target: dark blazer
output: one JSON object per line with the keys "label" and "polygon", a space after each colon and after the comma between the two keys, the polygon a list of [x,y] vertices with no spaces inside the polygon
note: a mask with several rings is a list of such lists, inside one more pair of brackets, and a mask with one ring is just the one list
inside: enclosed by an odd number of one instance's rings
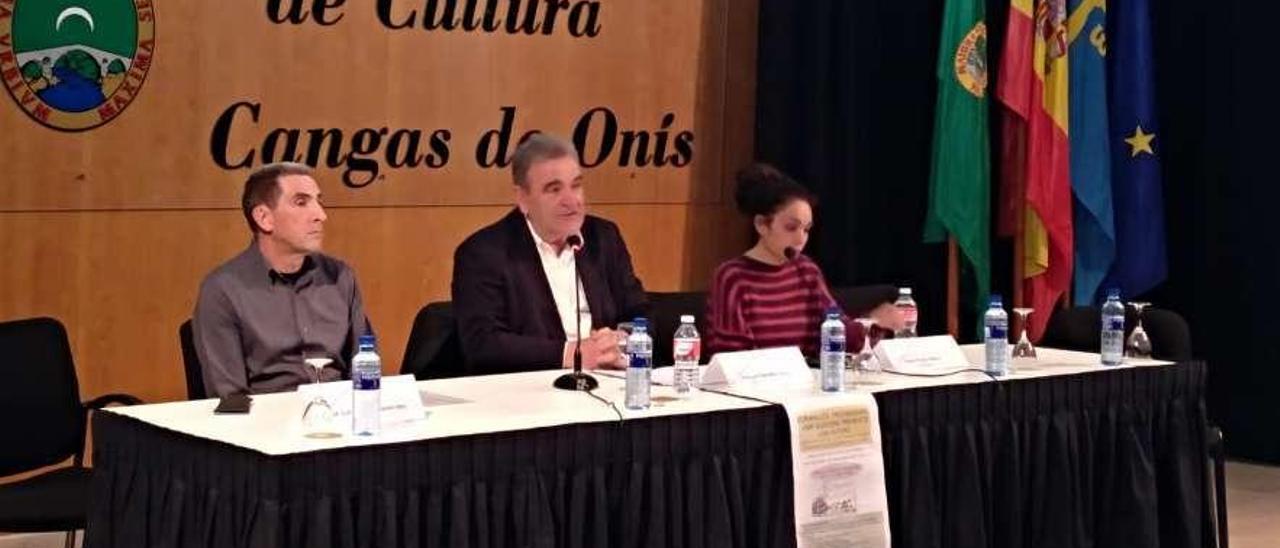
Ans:
{"label": "dark blazer", "polygon": [[[455,251],[452,294],[459,335],[469,374],[492,374],[554,368],[561,364],[566,336],[543,267],[525,218],[517,208],[508,215],[467,238]],[[609,221],[588,215],[581,230],[585,243],[578,265],[594,328],[611,327],[647,313],[647,298],[640,280],[635,276],[629,253],[617,226]]]}

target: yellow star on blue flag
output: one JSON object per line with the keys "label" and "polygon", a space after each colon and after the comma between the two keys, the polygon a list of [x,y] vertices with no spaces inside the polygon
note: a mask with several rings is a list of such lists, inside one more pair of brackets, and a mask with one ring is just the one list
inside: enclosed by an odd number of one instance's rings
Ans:
{"label": "yellow star on blue flag", "polygon": [[1152,35],[1150,5],[1154,0],[1125,0],[1107,5],[1105,36],[1108,65],[1108,103],[1112,142],[1111,180],[1116,240],[1116,254],[1110,270],[1100,287],[1119,289],[1124,298],[1137,297],[1157,286],[1166,278],[1168,272],[1160,155],[1156,154],[1153,141],[1160,132],[1155,99],[1151,41]]}
{"label": "yellow star on blue flag", "polygon": [[1152,147],[1152,142],[1155,137],[1154,133],[1148,134],[1144,132],[1140,124],[1136,128],[1134,134],[1123,140],[1131,146],[1131,157],[1137,157],[1140,153],[1145,152],[1154,156],[1154,151]]}

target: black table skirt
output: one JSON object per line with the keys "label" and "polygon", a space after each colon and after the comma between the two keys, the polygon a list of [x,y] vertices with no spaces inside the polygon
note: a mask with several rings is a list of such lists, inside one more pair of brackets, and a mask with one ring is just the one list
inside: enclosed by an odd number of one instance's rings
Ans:
{"label": "black table skirt", "polygon": [[788,427],[780,406],[750,410],[558,427],[276,457],[170,432],[130,418],[102,412],[94,415],[95,477],[85,544],[91,548],[202,547],[208,546],[389,547],[617,546],[742,547],[794,545]]}
{"label": "black table skirt", "polygon": [[[94,415],[95,474],[86,544],[89,548],[171,546],[304,546],[308,547],[405,546],[495,547],[506,546],[793,546],[794,530],[788,425],[780,406],[605,424],[575,425],[275,458],[174,433],[107,412]],[[1167,367],[1111,370],[1068,376],[878,393],[894,547],[1040,547],[1142,548],[1212,546],[1207,493],[1203,363],[1188,363]]]}
{"label": "black table skirt", "polygon": [[941,547],[1055,547],[1138,548],[1212,546],[1206,462],[1205,364],[1194,362],[1167,367],[1122,369],[1040,379],[888,392],[877,395],[883,437],[891,525],[894,548]]}

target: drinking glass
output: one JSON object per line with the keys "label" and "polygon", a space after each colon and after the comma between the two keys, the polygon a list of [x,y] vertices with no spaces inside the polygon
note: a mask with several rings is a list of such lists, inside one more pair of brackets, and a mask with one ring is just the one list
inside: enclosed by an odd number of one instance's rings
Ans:
{"label": "drinking glass", "polygon": [[1029,338],[1027,324],[1029,315],[1034,312],[1034,308],[1019,307],[1012,310],[1018,316],[1019,329],[1021,333],[1012,351],[1012,358],[1021,358],[1034,360],[1037,356],[1036,351]]}
{"label": "drinking glass", "polygon": [[1128,304],[1136,310],[1136,325],[1126,341],[1125,352],[1126,357],[1141,359],[1150,359],[1152,356],[1152,344],[1148,335],[1143,327],[1142,320],[1144,309],[1150,305],[1150,303],[1144,302],[1131,302]]}
{"label": "drinking glass", "polygon": [[879,363],[872,351],[870,333],[872,328],[875,324],[875,320],[865,317],[854,318],[861,327],[863,334],[863,341],[860,351],[854,356],[851,364],[853,368],[853,376],[879,372],[880,368]]}
{"label": "drinking glass", "polygon": [[[313,398],[307,404],[303,412],[304,437],[319,439],[327,439],[340,437],[341,433],[336,429],[334,423],[335,413],[332,405],[317,391]],[[320,354],[312,354],[304,353],[304,362],[308,364],[314,372],[314,379],[313,384],[319,385],[322,375],[322,370],[329,364],[333,362],[333,358]]]}

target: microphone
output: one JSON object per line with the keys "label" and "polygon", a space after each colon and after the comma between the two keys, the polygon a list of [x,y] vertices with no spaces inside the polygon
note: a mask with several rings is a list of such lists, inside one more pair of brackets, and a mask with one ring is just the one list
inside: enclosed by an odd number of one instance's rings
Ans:
{"label": "microphone", "polygon": [[810,280],[805,271],[801,266],[798,260],[799,252],[795,247],[787,246],[784,250],[784,255],[787,262],[794,266],[796,273],[805,289],[809,292],[813,292],[816,288],[814,283]]}
{"label": "microphone", "polygon": [[575,284],[574,301],[574,317],[576,337],[573,354],[573,372],[564,374],[555,380],[553,386],[559,389],[579,391],[591,391],[598,387],[598,381],[590,375],[582,372],[581,335],[581,311],[580,304],[581,285],[580,252],[584,243],[579,235],[573,234],[566,239],[566,244],[572,251],[574,255]]}

